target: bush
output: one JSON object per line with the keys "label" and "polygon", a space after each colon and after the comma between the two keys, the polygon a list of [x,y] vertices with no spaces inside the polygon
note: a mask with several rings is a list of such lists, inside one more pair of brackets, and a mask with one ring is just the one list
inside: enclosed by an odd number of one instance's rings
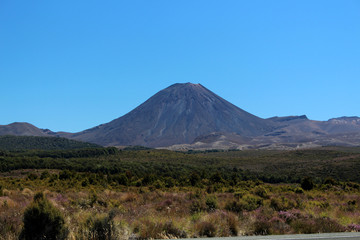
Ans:
{"label": "bush", "polygon": [[27,178],[32,181],[36,180],[38,177],[36,174],[32,173],[28,174]]}
{"label": "bush", "polygon": [[303,194],[304,192],[304,190],[302,188],[298,187],[294,189],[294,192],[298,194]]}
{"label": "bush", "polygon": [[293,200],[286,198],[282,196],[283,197],[275,197],[271,198],[270,205],[270,207],[277,211],[285,211],[296,207],[297,203]]}
{"label": "bush", "polygon": [[117,230],[118,230],[113,220],[115,216],[115,211],[110,211],[108,215],[104,217],[98,217],[94,219],[93,218],[89,218],[86,223],[88,227],[89,225],[89,234],[88,239],[111,240],[113,240],[118,239],[119,235]]}
{"label": "bush", "polygon": [[314,186],[314,184],[311,178],[310,177],[306,177],[302,179],[301,183],[301,187],[305,190],[312,190]]}
{"label": "bush", "polygon": [[201,199],[195,199],[192,203],[190,207],[190,212],[193,213],[197,213],[203,211],[207,209],[207,207],[203,200]]}
{"label": "bush", "polygon": [[247,194],[241,199],[245,201],[244,209],[248,211],[252,211],[258,208],[263,205],[263,201],[260,197],[249,194]]}
{"label": "bush", "polygon": [[255,221],[253,226],[254,228],[254,234],[257,235],[266,235],[271,234],[271,230],[270,232],[271,226],[271,222],[270,224],[269,220],[260,218]]}
{"label": "bush", "polygon": [[225,208],[227,210],[232,212],[239,213],[243,211],[244,209],[244,205],[242,201],[240,200],[241,201],[232,200],[234,201],[230,201],[226,203]]}
{"label": "bush", "polygon": [[254,191],[253,191],[255,195],[256,195],[262,198],[267,199],[269,197],[267,192],[265,188],[261,186],[256,186],[258,187],[255,187]]}
{"label": "bush", "polygon": [[304,218],[306,219],[298,219],[294,221],[290,224],[293,228],[296,234],[297,233],[302,233],[306,234],[313,233],[321,233],[338,232],[342,232],[346,230],[346,228],[341,225],[337,222],[336,221],[329,218],[322,218],[308,219]]}
{"label": "bush", "polygon": [[196,228],[200,237],[215,237],[216,235],[216,228],[214,224],[210,222],[204,221],[202,221],[196,225]]}
{"label": "bush", "polygon": [[213,211],[217,209],[218,207],[218,205],[217,200],[215,196],[209,196],[208,198],[207,196],[205,203],[208,211]]}
{"label": "bush", "polygon": [[43,180],[50,177],[50,173],[46,170],[47,171],[42,172],[40,178],[42,180]]}
{"label": "bush", "polygon": [[54,239],[64,239],[68,236],[68,231],[64,223],[64,219],[60,211],[53,206],[45,197],[43,193],[37,193],[34,197],[33,202],[25,211],[23,220],[24,226],[19,239],[31,240]]}

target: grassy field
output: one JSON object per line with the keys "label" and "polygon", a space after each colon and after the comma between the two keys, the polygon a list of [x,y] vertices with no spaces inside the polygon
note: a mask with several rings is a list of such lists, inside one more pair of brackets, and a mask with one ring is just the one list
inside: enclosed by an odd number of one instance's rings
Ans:
{"label": "grassy field", "polygon": [[126,239],[130,237],[140,239],[159,238],[201,237],[324,232],[353,231],[360,231],[360,178],[358,174],[360,169],[360,148],[326,148],[291,151],[237,151],[177,152],[162,150],[119,150],[112,148],[95,148],[78,150],[0,152],[0,239],[18,239],[24,228],[24,214],[29,207],[37,204],[37,193],[42,192],[63,220],[63,239]]}

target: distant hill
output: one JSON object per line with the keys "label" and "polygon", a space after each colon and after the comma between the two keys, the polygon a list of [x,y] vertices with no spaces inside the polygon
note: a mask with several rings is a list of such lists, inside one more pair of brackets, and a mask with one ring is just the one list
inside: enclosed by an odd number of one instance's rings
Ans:
{"label": "distant hill", "polygon": [[102,147],[95,144],[84,142],[77,141],[64,138],[56,137],[50,137],[28,136],[14,136],[6,135],[4,136],[0,136],[0,150],[6,150],[10,151],[21,150],[29,150],[33,149],[42,150],[66,150],[86,148],[97,148]]}
{"label": "distant hill", "polygon": [[16,122],[6,125],[0,125],[0,135],[6,135],[25,136],[46,136],[53,135],[51,134],[54,133],[47,129],[46,130],[42,129],[40,129],[31,124],[24,122]]}

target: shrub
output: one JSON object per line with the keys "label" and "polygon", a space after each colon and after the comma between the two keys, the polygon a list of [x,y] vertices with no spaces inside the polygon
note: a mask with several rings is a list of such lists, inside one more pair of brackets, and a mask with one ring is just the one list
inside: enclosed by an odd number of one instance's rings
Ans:
{"label": "shrub", "polygon": [[89,234],[88,239],[111,240],[119,239],[119,234],[118,230],[114,221],[114,218],[116,215],[115,211],[110,211],[108,215],[104,217],[98,217],[94,219],[94,218],[90,217],[87,221],[87,226],[89,226]]}
{"label": "shrub", "polygon": [[294,192],[298,194],[303,194],[304,192],[304,190],[302,188],[298,187],[294,189]]}
{"label": "shrub", "polygon": [[302,179],[301,183],[301,187],[305,190],[309,190],[313,189],[314,185],[314,184],[311,178],[310,177],[306,177]]}
{"label": "shrub", "polygon": [[248,211],[252,211],[258,208],[263,205],[263,200],[259,197],[250,194],[246,194],[242,199],[245,203],[244,205],[244,209]]}
{"label": "shrub", "polygon": [[191,213],[195,213],[200,212],[206,210],[207,207],[206,206],[203,200],[199,199],[197,199],[193,201],[190,207],[190,211]]}
{"label": "shrub", "polygon": [[36,174],[32,173],[28,174],[27,178],[32,181],[36,180],[38,177]]}
{"label": "shrub", "polygon": [[257,235],[266,235],[271,234],[271,230],[270,232],[271,226],[271,222],[270,224],[269,220],[262,218],[255,220],[253,227],[254,227],[254,234]]}
{"label": "shrub", "polygon": [[279,197],[272,197],[270,203],[270,207],[277,211],[285,211],[290,209],[295,208],[297,203],[293,200],[283,197],[277,198]]}
{"label": "shrub", "polygon": [[230,201],[226,203],[225,208],[227,210],[232,212],[239,213],[243,211],[244,209],[244,205],[242,201],[240,199],[239,201],[233,200],[234,201]]}
{"label": "shrub", "polygon": [[45,170],[47,171],[43,171],[41,174],[40,179],[42,180],[50,177],[50,175],[49,171]]}
{"label": "shrub", "polygon": [[208,198],[207,196],[205,203],[208,211],[213,211],[217,209],[218,207],[218,205],[217,200],[215,196],[209,196]]}
{"label": "shrub", "polygon": [[298,219],[292,222],[291,225],[297,234],[298,233],[302,233],[306,234],[313,233],[318,233],[337,232],[342,232],[346,230],[345,227],[344,227],[334,220],[333,220],[329,218],[316,218],[314,219],[305,218],[301,219]]}
{"label": "shrub", "polygon": [[218,210],[206,216],[206,221],[212,223],[215,227],[216,225],[216,236],[219,237],[223,237],[236,236],[238,233],[238,223],[239,225],[238,217],[233,213],[222,210]]}
{"label": "shrub", "polygon": [[324,184],[334,185],[338,185],[337,184],[336,180],[330,177],[328,177],[324,180]]}
{"label": "shrub", "polygon": [[68,231],[64,223],[64,219],[60,211],[53,206],[46,198],[43,193],[37,193],[34,197],[33,202],[25,211],[23,220],[24,226],[19,239],[31,240],[38,239],[38,240],[45,239],[64,239],[68,236]]}
{"label": "shrub", "polygon": [[215,237],[216,235],[216,228],[214,224],[210,222],[206,221],[203,221],[196,224],[195,228],[196,228],[199,235],[199,236],[204,237]]}
{"label": "shrub", "polygon": [[269,197],[267,192],[265,188],[261,186],[256,186],[258,187],[255,187],[254,191],[253,191],[255,195],[256,195],[262,198],[267,199]]}

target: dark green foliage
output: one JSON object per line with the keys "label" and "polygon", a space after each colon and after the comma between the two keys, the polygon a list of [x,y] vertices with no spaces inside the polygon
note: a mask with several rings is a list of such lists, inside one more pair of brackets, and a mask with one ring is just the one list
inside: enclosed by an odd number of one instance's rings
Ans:
{"label": "dark green foliage", "polygon": [[116,182],[118,184],[127,186],[129,184],[129,180],[125,174],[118,174],[113,176],[112,175],[112,180]]}
{"label": "dark green foliage", "polygon": [[208,196],[205,201],[206,206],[208,211],[214,211],[218,208],[218,204],[217,200],[215,196]]}
{"label": "dark green foliage", "polygon": [[[323,183],[329,172],[340,181],[348,180],[360,182],[360,159],[357,159],[360,149],[341,150],[313,150],[291,151],[230,151],[186,153],[152,149],[142,150],[119,150],[115,148],[87,148],[83,149],[43,151],[6,152],[0,158],[0,173],[18,169],[57,169],[61,170],[59,177],[61,181],[71,181],[76,184],[79,175],[74,173],[83,172],[87,174],[87,179],[83,178],[79,181],[81,186],[104,184],[115,184],[127,186],[154,186],[155,182],[158,188],[178,186],[189,186],[206,187],[209,194],[231,186],[235,189],[244,181],[255,182],[259,180],[266,182],[300,183],[303,178],[310,173],[313,178],[313,183]],[[258,188],[251,193],[264,199],[268,198],[265,189]],[[56,177],[50,176],[49,182],[57,181]],[[340,156],[344,158],[340,164],[336,159]],[[99,174],[107,175],[105,178],[98,178]],[[349,160],[345,159],[349,155]]]}
{"label": "dark green foliage", "polygon": [[224,181],[224,180],[220,174],[219,172],[218,172],[214,174],[210,177],[210,181],[213,183],[223,183]]}
{"label": "dark green foliage", "polygon": [[330,177],[328,177],[324,180],[324,184],[335,185],[337,184],[336,180]]}
{"label": "dark green foliage", "polygon": [[225,209],[229,211],[237,213],[241,213],[244,209],[244,204],[241,202],[237,200],[233,200],[228,202],[227,202],[225,206]]}
{"label": "dark green foliage", "polygon": [[33,173],[29,173],[31,174],[28,174],[28,179],[33,181],[34,180],[35,180],[39,177],[35,174]]}
{"label": "dark green foliage", "polygon": [[192,186],[194,186],[199,183],[201,179],[198,173],[194,172],[192,173],[191,174],[189,178],[189,180]]}
{"label": "dark green foliage", "polygon": [[42,180],[50,177],[50,175],[49,171],[45,171],[41,173],[40,179]]}
{"label": "dark green foliage", "polygon": [[243,208],[248,211],[252,211],[258,208],[263,205],[263,200],[259,197],[249,194],[247,195],[245,195],[241,200],[245,201],[244,202]]}
{"label": "dark green foliage", "polygon": [[203,211],[204,211],[208,208],[207,207],[205,203],[202,199],[195,199],[192,203],[190,209],[191,213],[197,213]]}
{"label": "dark green foliage", "polygon": [[37,193],[34,197],[33,203],[25,210],[23,219],[24,225],[23,230],[21,234],[21,239],[30,240],[42,240],[49,239],[53,240],[58,239],[65,239],[69,231],[65,228],[64,219],[60,211],[53,206],[45,197],[43,193]]}
{"label": "dark green foliage", "polygon": [[70,149],[91,148],[97,148],[101,146],[95,144],[66,139],[67,138],[53,137],[48,137],[26,136],[13,136],[7,135],[5,136],[0,136],[0,149],[9,151],[26,150],[34,149],[41,150],[63,150]]}
{"label": "dark green foliage", "polygon": [[301,183],[301,187],[305,190],[310,190],[314,188],[314,184],[312,178],[308,177],[306,177],[302,179]]}
{"label": "dark green foliage", "polygon": [[256,188],[255,186],[254,193],[254,194],[258,196],[266,199],[267,197],[268,199],[268,194],[265,188],[261,186],[257,186]]}

